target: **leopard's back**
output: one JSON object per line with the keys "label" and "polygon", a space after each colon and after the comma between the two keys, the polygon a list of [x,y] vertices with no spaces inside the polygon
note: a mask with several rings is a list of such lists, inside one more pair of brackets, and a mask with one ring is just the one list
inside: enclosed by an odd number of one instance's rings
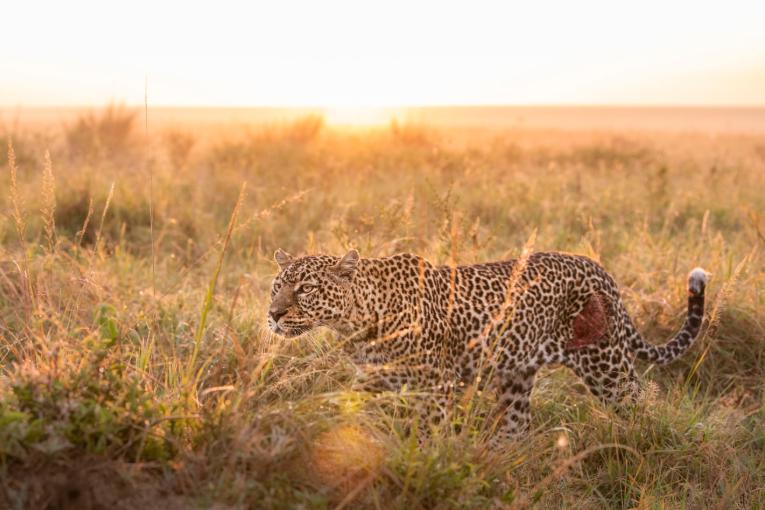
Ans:
{"label": "leopard's back", "polygon": [[566,346],[571,339],[573,319],[580,313],[594,294],[605,296],[614,327],[620,323],[617,317],[623,310],[617,286],[608,273],[596,262],[586,257],[555,252],[540,252],[523,259],[456,267],[440,266],[442,293],[450,295],[446,306],[439,307],[439,313],[448,316],[451,334],[447,340],[451,357],[462,378],[468,378],[478,371],[479,365],[496,367],[499,362],[508,368],[564,361]]}

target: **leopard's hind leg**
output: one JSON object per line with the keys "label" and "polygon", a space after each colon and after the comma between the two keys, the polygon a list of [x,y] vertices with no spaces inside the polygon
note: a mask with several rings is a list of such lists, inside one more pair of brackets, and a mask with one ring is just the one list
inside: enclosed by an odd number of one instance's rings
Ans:
{"label": "leopard's hind leg", "polygon": [[563,362],[577,374],[587,386],[590,392],[606,404],[617,404],[636,401],[641,393],[639,380],[635,372],[632,352],[628,349],[627,334],[625,323],[628,318],[617,295],[610,295],[606,292],[596,292],[588,297],[581,310],[571,323],[571,329],[561,333],[568,338],[563,355]]}
{"label": "leopard's hind leg", "polygon": [[568,352],[564,364],[573,370],[583,381],[587,386],[591,393],[607,404],[635,403],[641,394],[641,386],[635,370],[632,358],[624,345],[592,345]]}

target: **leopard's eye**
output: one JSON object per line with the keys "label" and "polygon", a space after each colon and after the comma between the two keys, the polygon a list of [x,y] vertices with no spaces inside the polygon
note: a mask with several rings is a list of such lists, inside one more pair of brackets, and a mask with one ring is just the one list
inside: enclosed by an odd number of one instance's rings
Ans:
{"label": "leopard's eye", "polygon": [[316,288],[316,286],[311,284],[303,284],[301,285],[300,285],[297,292],[300,294],[307,294],[313,292]]}

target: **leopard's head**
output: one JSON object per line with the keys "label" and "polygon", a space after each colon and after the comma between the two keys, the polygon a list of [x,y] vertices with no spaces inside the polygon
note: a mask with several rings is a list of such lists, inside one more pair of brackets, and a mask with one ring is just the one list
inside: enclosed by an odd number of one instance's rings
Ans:
{"label": "leopard's head", "polygon": [[287,337],[298,336],[318,326],[326,326],[333,327],[341,321],[352,305],[350,291],[358,265],[359,255],[356,250],[350,250],[343,258],[321,255],[294,258],[280,249],[275,252],[275,259],[281,270],[272,283],[271,303],[268,313],[268,323],[271,330]]}

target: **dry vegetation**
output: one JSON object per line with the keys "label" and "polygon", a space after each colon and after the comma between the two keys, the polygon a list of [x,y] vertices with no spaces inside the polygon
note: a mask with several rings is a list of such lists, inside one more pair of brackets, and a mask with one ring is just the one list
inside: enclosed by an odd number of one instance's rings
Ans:
{"label": "dry vegetation", "polygon": [[[761,253],[765,237],[765,141],[762,137],[511,131],[458,133],[397,124],[374,131],[329,130],[318,117],[242,133],[169,131],[144,136],[142,122],[130,111],[114,108],[47,131],[0,128],[0,140],[11,158],[0,157],[0,366],[0,506],[11,508],[177,508],[214,505],[218,508],[478,508],[537,505],[542,508],[755,508],[765,506],[765,262]],[[622,416],[596,402],[566,369],[550,369],[539,377],[533,396],[534,434],[499,454],[488,454],[479,439],[481,398],[456,411],[459,432],[437,434],[427,447],[419,449],[409,432],[407,395],[362,396],[349,390],[355,372],[329,332],[320,330],[290,342],[269,334],[264,321],[277,246],[294,253],[340,252],[352,246],[371,257],[412,250],[437,262],[475,262],[517,255],[535,229],[537,249],[563,250],[595,256],[615,275],[630,309],[649,340],[664,341],[680,324],[685,313],[684,280],[688,269],[700,264],[713,273],[703,337],[687,356],[669,367],[642,367],[653,391],[633,411]]]}

